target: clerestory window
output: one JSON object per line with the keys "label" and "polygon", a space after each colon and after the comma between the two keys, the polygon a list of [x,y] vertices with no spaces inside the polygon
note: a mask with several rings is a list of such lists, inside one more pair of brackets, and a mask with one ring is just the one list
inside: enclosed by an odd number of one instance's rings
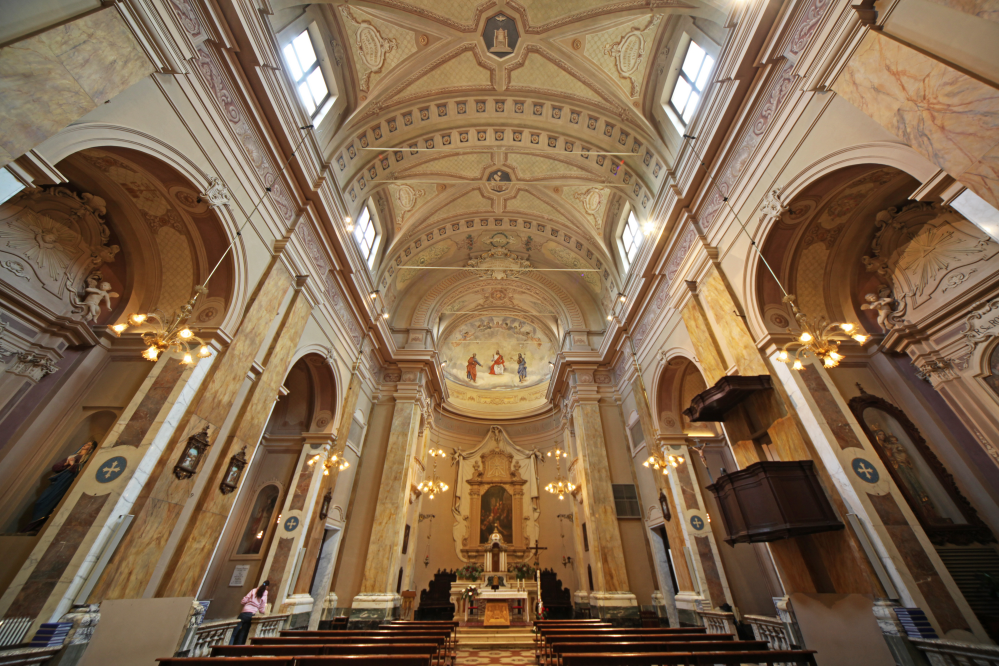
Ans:
{"label": "clerestory window", "polygon": [[374,257],[375,256],[374,249],[377,238],[377,234],[367,206],[364,206],[360,212],[354,228],[354,235],[360,251],[369,267],[373,265]]}
{"label": "clerestory window", "polygon": [[310,31],[306,29],[283,48],[284,56],[305,110],[317,125],[332,106],[333,99],[319,61]]}
{"label": "clerestory window", "polygon": [[643,237],[642,229],[633,211],[629,213],[627,222],[622,233],[621,240],[623,252],[629,266],[633,262],[639,251]]}
{"label": "clerestory window", "polygon": [[669,101],[670,108],[684,128],[688,125],[703,95],[710,78],[715,59],[695,42],[691,41],[689,45],[677,78],[675,86]]}

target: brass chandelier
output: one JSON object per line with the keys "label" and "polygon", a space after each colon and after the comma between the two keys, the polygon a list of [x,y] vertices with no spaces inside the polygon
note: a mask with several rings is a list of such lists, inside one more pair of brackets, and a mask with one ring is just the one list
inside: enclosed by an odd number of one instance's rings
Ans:
{"label": "brass chandelier", "polygon": [[677,456],[670,454],[666,454],[661,450],[657,453],[653,453],[643,464],[644,467],[653,469],[659,471],[664,475],[668,475],[670,467],[675,468],[684,462],[683,456]]}
{"label": "brass chandelier", "polygon": [[307,465],[312,466],[317,462],[322,460],[323,470],[323,475],[328,476],[335,465],[340,471],[347,469],[350,465],[344,454],[343,450],[335,452],[333,443],[326,443],[323,447],[321,451],[308,461]]}
{"label": "brass chandelier", "polygon": [[[784,303],[788,304],[792,314],[801,332],[798,338],[785,344],[777,356],[778,360],[792,364],[793,369],[800,371],[803,367],[802,359],[810,355],[822,361],[824,368],[835,368],[843,358],[839,351],[839,343],[851,339],[863,345],[870,337],[859,332],[859,325],[851,322],[831,322],[822,317],[809,317],[798,309],[794,301],[794,295],[786,295],[783,299]],[[792,333],[789,327],[787,332]]]}
{"label": "brass chandelier", "polygon": [[570,493],[575,490],[576,485],[572,483],[566,478],[562,476],[560,465],[560,459],[567,457],[567,453],[556,447],[554,452],[550,451],[546,454],[550,457],[554,455],[556,462],[556,479],[548,484],[545,488],[549,493],[557,494],[559,500],[563,500],[565,494]]}
{"label": "brass chandelier", "polygon": [[162,353],[171,351],[182,355],[181,364],[190,365],[196,362],[195,358],[207,358],[212,354],[208,345],[187,326],[198,297],[208,291],[204,285],[195,286],[195,295],[170,317],[158,309],[146,314],[133,314],[128,317],[127,323],[119,323],[110,327],[116,336],[120,336],[127,328],[149,324],[153,324],[153,329],[141,333],[142,340],[148,346],[142,353],[143,358],[155,362]]}
{"label": "brass chandelier", "polygon": [[441,448],[433,449],[432,447],[427,453],[434,459],[432,476],[430,481],[424,480],[420,482],[417,487],[421,492],[425,492],[429,494],[429,499],[433,500],[435,496],[448,490],[448,486],[437,477],[437,458],[445,456],[445,451]]}

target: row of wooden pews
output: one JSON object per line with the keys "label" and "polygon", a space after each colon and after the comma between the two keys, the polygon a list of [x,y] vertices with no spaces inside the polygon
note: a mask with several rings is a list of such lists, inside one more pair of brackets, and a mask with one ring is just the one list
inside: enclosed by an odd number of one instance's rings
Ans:
{"label": "row of wooden pews", "polygon": [[659,628],[615,628],[609,623],[598,620],[540,620],[535,622],[536,640],[535,649],[537,661],[543,666],[701,666],[757,664],[776,665],[815,666],[814,651],[803,650],[785,651],[770,650],[766,641],[738,641],[733,634],[707,634],[703,627]]}
{"label": "row of wooden pews", "polygon": [[251,645],[213,646],[210,657],[188,658],[159,658],[159,662],[165,666],[333,666],[337,664],[353,664],[359,666],[454,666],[457,643],[456,632],[458,623],[454,621],[407,622],[393,621],[371,630],[329,630],[325,631],[285,630],[280,632],[280,636],[251,638]]}

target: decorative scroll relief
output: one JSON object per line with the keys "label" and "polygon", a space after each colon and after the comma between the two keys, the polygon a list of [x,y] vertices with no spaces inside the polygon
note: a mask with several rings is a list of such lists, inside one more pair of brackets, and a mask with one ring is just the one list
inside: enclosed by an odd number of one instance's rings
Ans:
{"label": "decorative scroll relief", "polygon": [[655,30],[662,19],[662,15],[656,15],[648,22],[644,28],[634,27],[615,43],[606,45],[603,54],[613,57],[619,77],[629,79],[631,84],[630,95],[632,98],[639,96],[642,82],[641,67],[644,59],[646,47],[646,32]]}
{"label": "decorative scroll relief", "polygon": [[417,206],[420,199],[426,195],[426,191],[421,188],[415,188],[408,184],[404,184],[399,186],[391,186],[394,195],[393,198],[398,208],[399,215],[397,223],[400,225],[404,223],[407,217]]}
{"label": "decorative scroll relief", "polygon": [[608,199],[609,192],[607,188],[599,187],[591,187],[583,191],[573,193],[572,198],[582,206],[584,212],[589,216],[597,230],[601,230],[603,222],[603,212]]}
{"label": "decorative scroll relief", "polygon": [[[340,8],[342,14],[347,21],[356,28],[355,45],[360,67],[359,68],[359,89],[363,92],[368,92],[372,75],[381,72],[386,60],[386,55],[398,46],[398,41],[393,38],[384,38],[375,26],[367,21],[357,21],[348,5],[344,5]],[[362,73],[363,69],[367,70]]]}
{"label": "decorative scroll relief", "polygon": [[[878,214],[875,221],[877,229],[871,245],[872,254],[862,258],[868,271],[877,273],[891,284],[891,293],[900,304],[892,316],[897,319],[898,313],[904,311],[914,322],[952,300],[963,283],[972,282],[992,270],[989,266],[999,253],[999,246],[991,238],[950,208],[926,203],[912,203],[900,209],[891,208]],[[880,305],[868,298],[872,306],[880,312],[885,304]]]}
{"label": "decorative scroll relief", "polygon": [[17,280],[18,290],[32,295],[43,302],[56,315],[76,315],[92,322],[100,313],[100,305],[103,301],[110,308],[109,297],[116,297],[98,269],[106,263],[113,262],[119,250],[118,245],[109,245],[110,231],[103,218],[107,206],[102,198],[85,193],[78,195],[64,187],[25,190],[0,208],[0,264]]}

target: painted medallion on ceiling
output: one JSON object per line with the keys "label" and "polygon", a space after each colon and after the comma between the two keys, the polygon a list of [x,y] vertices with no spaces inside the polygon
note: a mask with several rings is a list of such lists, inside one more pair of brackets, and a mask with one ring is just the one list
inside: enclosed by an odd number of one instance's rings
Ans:
{"label": "painted medallion on ceiling", "polygon": [[505,58],[514,52],[520,37],[518,29],[514,20],[504,14],[500,13],[487,20],[482,35],[487,51],[498,58]]}

